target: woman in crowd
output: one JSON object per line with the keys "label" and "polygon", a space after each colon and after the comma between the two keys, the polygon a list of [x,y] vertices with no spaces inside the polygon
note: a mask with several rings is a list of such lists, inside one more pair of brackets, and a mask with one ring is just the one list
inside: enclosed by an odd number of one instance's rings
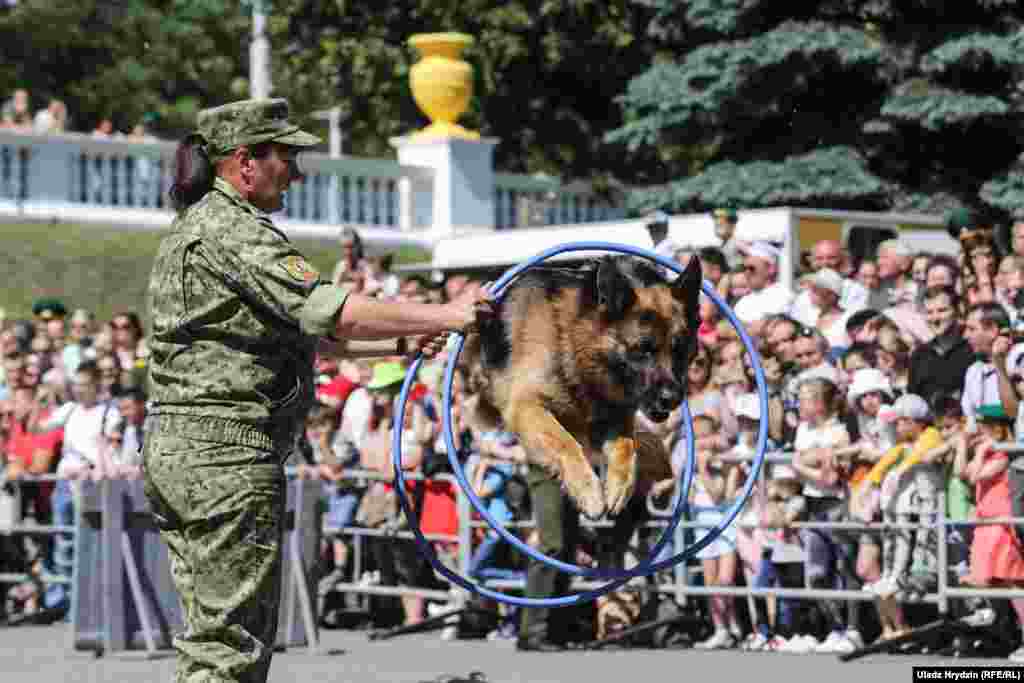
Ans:
{"label": "woman in crowd", "polygon": [[808,324],[812,324],[827,340],[832,351],[844,349],[851,344],[846,331],[847,312],[842,309],[840,304],[844,283],[843,279],[836,271],[825,268],[805,278],[810,294],[811,302],[819,312],[815,321],[804,320]]}
{"label": "woman in crowd", "polygon": [[906,393],[909,380],[909,367],[910,349],[900,334],[899,330],[886,325],[879,332],[876,355],[878,369],[885,373],[892,388],[892,393],[897,397]]}
{"label": "woman in crowd", "polygon": [[926,284],[927,288],[938,287],[957,287],[960,283],[960,268],[955,258],[946,254],[937,254],[930,258],[926,273]]}

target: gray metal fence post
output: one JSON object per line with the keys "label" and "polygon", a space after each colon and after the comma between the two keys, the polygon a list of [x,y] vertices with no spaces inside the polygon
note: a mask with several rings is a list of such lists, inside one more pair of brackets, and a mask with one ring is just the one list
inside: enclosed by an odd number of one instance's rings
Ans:
{"label": "gray metal fence post", "polygon": [[[452,484],[456,490],[458,523],[458,561],[460,574],[467,576],[469,571],[472,551],[472,520],[471,507],[468,498],[458,483],[453,481]],[[468,599],[467,591],[452,586],[455,596],[456,606],[460,608],[464,607]]]}
{"label": "gray metal fence post", "polygon": [[941,615],[947,615],[949,611],[948,596],[948,550],[947,546],[948,538],[946,507],[946,494],[940,491],[938,499],[938,516],[936,524],[937,542],[937,562],[938,566],[937,577],[938,609]]}

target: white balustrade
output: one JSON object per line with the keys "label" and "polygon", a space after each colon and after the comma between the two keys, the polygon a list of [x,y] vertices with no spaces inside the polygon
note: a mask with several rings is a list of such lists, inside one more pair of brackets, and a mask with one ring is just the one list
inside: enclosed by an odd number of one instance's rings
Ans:
{"label": "white balustrade", "polygon": [[[0,220],[60,220],[103,223],[136,228],[162,228],[172,220],[166,192],[171,184],[175,144],[171,142],[131,142],[122,138],[96,139],[84,134],[40,135],[0,131]],[[338,225],[428,233],[435,228],[436,202],[460,196],[447,187],[442,195],[435,191],[436,168],[384,159],[340,158],[315,153],[302,155],[303,180],[292,185],[282,219],[316,237],[332,234]],[[568,187],[553,178],[495,173],[493,187],[493,225],[467,226],[476,229],[497,229],[610,220],[623,217],[623,210],[602,201],[587,188]],[[447,175],[455,181],[472,183],[474,179]],[[472,192],[486,192],[486,188],[473,188]]]}

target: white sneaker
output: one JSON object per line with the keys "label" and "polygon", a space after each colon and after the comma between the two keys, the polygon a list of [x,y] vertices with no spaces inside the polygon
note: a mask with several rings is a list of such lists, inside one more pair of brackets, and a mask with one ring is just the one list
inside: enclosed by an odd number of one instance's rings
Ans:
{"label": "white sneaker", "polygon": [[735,641],[731,633],[726,630],[716,630],[714,634],[706,640],[696,644],[695,648],[707,650],[728,649],[735,646]]}
{"label": "white sneaker", "polygon": [[749,634],[742,644],[740,649],[747,651],[756,652],[764,650],[768,644],[768,640],[764,635],[759,632],[754,632]]}
{"label": "white sneaker", "polygon": [[1024,646],[1022,646],[1009,655],[1008,660],[1015,663],[1024,663]]}
{"label": "white sneaker", "polygon": [[895,596],[900,591],[900,587],[897,581],[893,578],[887,577],[874,584],[873,593],[879,597],[883,598],[887,598]]}
{"label": "white sneaker", "polygon": [[962,618],[961,621],[969,626],[976,627],[986,627],[992,625],[996,619],[996,614],[992,608],[986,607],[978,610]]}
{"label": "white sneaker", "polygon": [[863,640],[858,631],[854,630],[848,630],[838,637],[832,650],[832,653],[841,655],[850,654],[863,647]]}
{"label": "white sneaker", "polygon": [[431,602],[427,604],[427,612],[429,617],[434,617],[439,616],[447,612],[451,612],[455,609],[452,605],[444,603],[437,603]]}
{"label": "white sneaker", "polygon": [[808,634],[795,636],[788,641],[786,651],[795,654],[808,654],[816,652],[822,643],[813,636]]}
{"label": "white sneaker", "polygon": [[836,654],[838,646],[843,637],[841,633],[837,631],[831,631],[825,639],[815,647],[814,652],[818,654]]}

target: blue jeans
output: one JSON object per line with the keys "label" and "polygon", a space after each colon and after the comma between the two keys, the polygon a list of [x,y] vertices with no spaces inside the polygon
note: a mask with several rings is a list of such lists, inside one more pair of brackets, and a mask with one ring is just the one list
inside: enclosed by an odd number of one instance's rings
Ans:
{"label": "blue jeans", "polygon": [[[49,569],[53,574],[71,579],[74,560],[74,534],[69,532],[55,533]],[[51,496],[52,517],[54,526],[72,526],[74,522],[74,503],[71,483],[66,480],[59,480]],[[67,584],[52,584],[47,587],[43,602],[47,608],[66,607],[69,603],[70,590]]]}

